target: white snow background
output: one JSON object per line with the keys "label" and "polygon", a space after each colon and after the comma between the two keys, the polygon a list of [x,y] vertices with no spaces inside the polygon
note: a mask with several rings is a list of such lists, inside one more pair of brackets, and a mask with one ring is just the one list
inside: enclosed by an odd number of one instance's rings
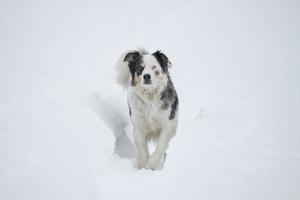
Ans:
{"label": "white snow background", "polygon": [[[266,0],[230,1],[215,0],[207,1],[136,0],[88,1],[64,1],[0,0],[0,200],[79,199],[98,200],[165,200],[169,199],[240,200],[248,199],[263,200],[300,200],[300,25],[300,3],[296,0],[271,1]],[[137,47],[143,47],[152,52],[160,48],[173,62],[171,74],[180,98],[179,125],[177,135],[171,142],[165,167],[161,171],[137,170],[132,163],[133,147],[130,138],[131,127],[126,100],[126,92],[115,83],[114,64],[122,52]]]}

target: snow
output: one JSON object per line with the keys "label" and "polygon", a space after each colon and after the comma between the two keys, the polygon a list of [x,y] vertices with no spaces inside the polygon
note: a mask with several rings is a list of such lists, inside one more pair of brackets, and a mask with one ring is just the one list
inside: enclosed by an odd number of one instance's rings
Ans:
{"label": "snow", "polygon": [[[300,5],[298,1],[157,1],[121,1],[115,0],[107,2],[95,1],[4,1],[0,2],[0,194],[0,200],[35,199],[101,199],[105,200],[124,199],[272,199],[300,200],[300,122],[300,87],[299,33]],[[144,47],[150,51],[160,49],[168,55],[173,65],[171,73],[180,98],[180,120],[177,135],[171,142],[165,167],[161,171],[140,170],[134,169],[133,148],[131,137],[131,124],[128,114],[125,91],[115,82],[114,64],[122,52],[140,46]]]}

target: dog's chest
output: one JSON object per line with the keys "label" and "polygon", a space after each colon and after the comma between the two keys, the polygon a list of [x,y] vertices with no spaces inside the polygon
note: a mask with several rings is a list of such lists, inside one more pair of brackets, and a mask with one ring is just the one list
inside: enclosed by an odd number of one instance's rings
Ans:
{"label": "dog's chest", "polygon": [[157,122],[162,120],[162,113],[160,111],[161,104],[160,101],[156,100],[152,100],[154,101],[145,102],[144,106],[145,116],[146,117],[148,122],[151,123],[157,123]]}
{"label": "dog's chest", "polygon": [[160,100],[159,96],[154,97],[150,99],[137,97],[138,96],[134,96],[129,99],[129,103],[132,111],[132,115],[133,121],[136,124],[142,124],[147,127],[151,129],[159,129],[164,121],[166,117],[165,110],[161,109],[162,105],[162,101]]}

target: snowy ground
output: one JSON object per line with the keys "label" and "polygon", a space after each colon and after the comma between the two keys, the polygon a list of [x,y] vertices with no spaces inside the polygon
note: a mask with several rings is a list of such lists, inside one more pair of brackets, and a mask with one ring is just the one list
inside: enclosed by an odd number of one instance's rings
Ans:
{"label": "snowy ground", "polygon": [[[282,199],[295,200],[300,199],[300,56],[300,5],[299,1],[175,1],[119,1],[115,0],[107,2],[95,1],[20,1],[0,0],[0,200],[35,199],[98,199],[108,200],[131,199],[202,199],[209,200],[258,199],[267,200]],[[115,83],[113,65],[122,51],[141,45],[151,51],[162,49],[173,62],[172,76],[180,97],[180,121],[177,135],[172,142],[164,169],[160,171],[136,170],[132,162],[133,148],[130,138],[131,127],[126,104],[126,93]]]}

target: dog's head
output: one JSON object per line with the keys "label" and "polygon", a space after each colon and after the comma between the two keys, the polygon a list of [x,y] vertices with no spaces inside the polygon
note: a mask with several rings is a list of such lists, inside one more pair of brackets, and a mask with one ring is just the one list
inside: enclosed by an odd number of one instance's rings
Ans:
{"label": "dog's head", "polygon": [[167,56],[163,53],[161,51],[157,51],[151,54],[141,51],[134,51],[126,54],[123,61],[124,62],[128,63],[127,66],[129,68],[130,76],[130,83],[133,87],[137,86],[142,87],[148,90],[154,89],[167,82],[169,74],[168,69],[171,65],[169,60]]}

